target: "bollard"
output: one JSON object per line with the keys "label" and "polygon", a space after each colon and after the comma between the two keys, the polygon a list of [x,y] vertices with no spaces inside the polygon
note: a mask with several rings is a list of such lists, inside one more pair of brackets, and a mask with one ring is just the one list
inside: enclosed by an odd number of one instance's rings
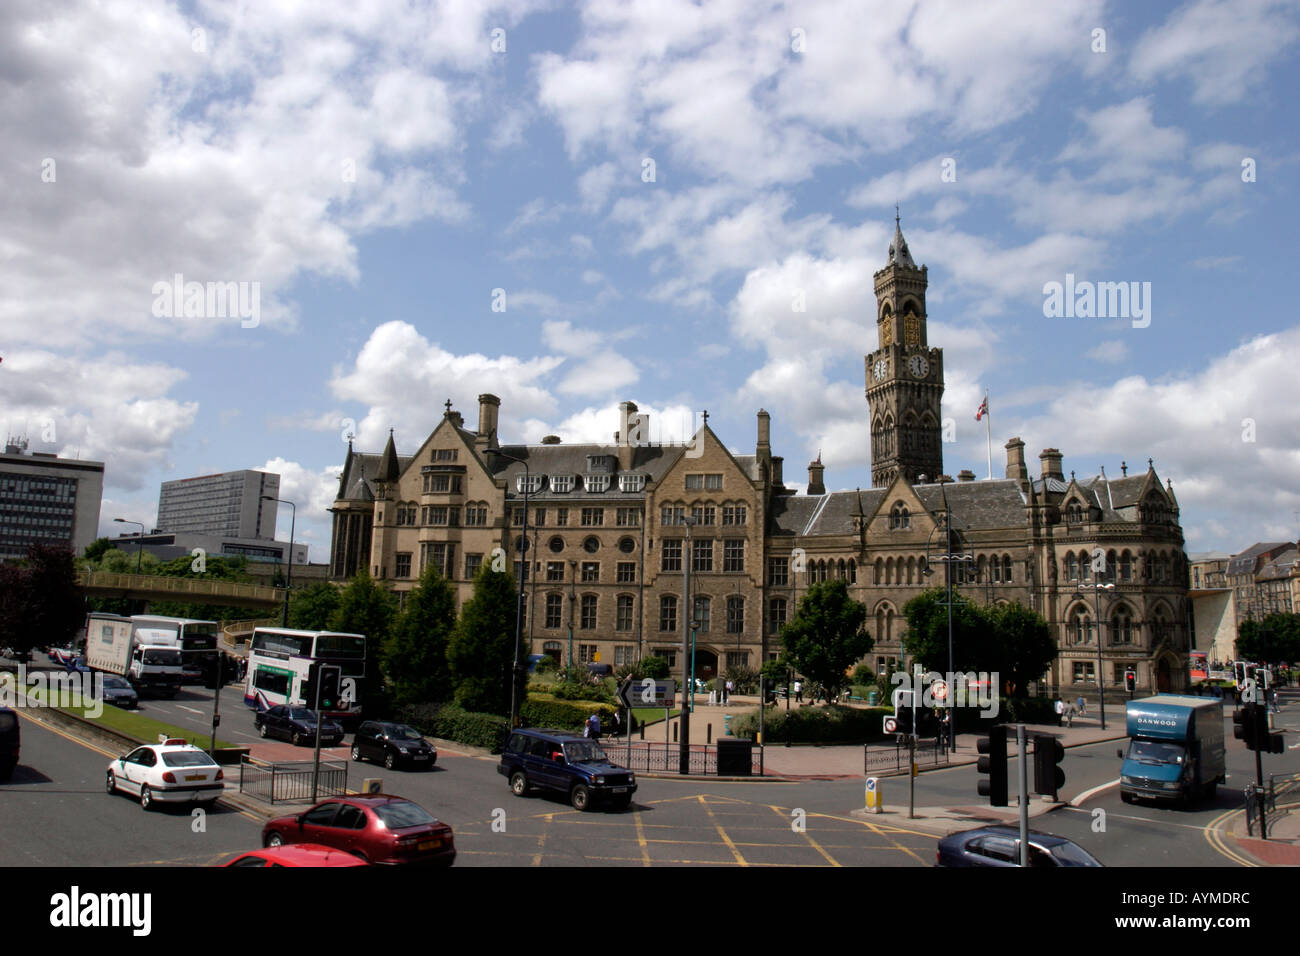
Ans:
{"label": "bollard", "polygon": [[639,739],[644,741],[645,737],[645,724],[643,720],[639,726]]}
{"label": "bollard", "polygon": [[712,726],[710,722],[706,726],[706,744],[712,744]]}
{"label": "bollard", "polygon": [[867,777],[865,784],[865,809],[870,812],[879,813],[883,813],[883,793],[880,787],[878,778],[872,777]]}
{"label": "bollard", "polygon": [[674,723],[672,728],[673,732],[672,735],[674,744],[678,741],[678,724]]}

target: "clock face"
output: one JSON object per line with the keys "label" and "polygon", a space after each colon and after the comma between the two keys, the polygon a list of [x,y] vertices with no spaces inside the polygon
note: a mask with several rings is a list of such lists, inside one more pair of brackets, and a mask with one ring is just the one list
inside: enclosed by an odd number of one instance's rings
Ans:
{"label": "clock face", "polygon": [[873,375],[876,381],[880,381],[884,379],[888,370],[888,365],[885,359],[879,359],[874,363],[873,370]]}
{"label": "clock face", "polygon": [[929,368],[928,362],[922,355],[914,355],[909,359],[908,366],[909,370],[914,377],[919,378],[923,378],[928,374]]}

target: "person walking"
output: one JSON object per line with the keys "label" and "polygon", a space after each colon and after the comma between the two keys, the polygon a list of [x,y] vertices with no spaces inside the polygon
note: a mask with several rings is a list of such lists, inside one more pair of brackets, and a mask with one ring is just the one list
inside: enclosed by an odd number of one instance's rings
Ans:
{"label": "person walking", "polygon": [[1054,707],[1057,718],[1057,723],[1058,727],[1062,725],[1063,718],[1065,709],[1063,700],[1058,695]]}
{"label": "person walking", "polygon": [[802,683],[798,678],[794,682],[793,686],[796,702],[802,702]]}

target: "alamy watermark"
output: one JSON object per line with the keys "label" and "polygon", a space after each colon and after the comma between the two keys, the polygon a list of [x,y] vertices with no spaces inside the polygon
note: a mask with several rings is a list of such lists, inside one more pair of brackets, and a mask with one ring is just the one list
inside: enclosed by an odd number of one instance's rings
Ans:
{"label": "alamy watermark", "polygon": [[1044,284],[1042,290],[1044,296],[1043,315],[1049,318],[1131,318],[1133,328],[1147,328],[1151,320],[1151,281],[1109,282],[1076,281],[1073,273],[1067,273],[1064,283],[1051,281]]}
{"label": "alamy watermark", "polygon": [[29,673],[25,664],[18,664],[16,675],[6,672],[0,673],[0,706],[13,709],[39,707],[82,708],[87,718],[94,719],[102,715],[104,699],[104,674],[97,672],[68,672],[37,670]]}
{"label": "alamy watermark", "polygon": [[957,672],[944,675],[934,671],[914,677],[904,672],[896,672],[889,678],[895,689],[891,695],[891,701],[897,703],[903,695],[908,694],[923,707],[933,708],[964,707],[978,708],[985,719],[998,714],[999,702],[995,692],[1000,684],[998,672]]}
{"label": "alamy watermark", "polygon": [[155,317],[180,318],[221,319],[239,317],[243,328],[257,327],[260,322],[260,281],[243,281],[211,282],[185,281],[183,274],[176,273],[170,282],[163,280],[154,283],[151,292],[155,296],[151,311]]}

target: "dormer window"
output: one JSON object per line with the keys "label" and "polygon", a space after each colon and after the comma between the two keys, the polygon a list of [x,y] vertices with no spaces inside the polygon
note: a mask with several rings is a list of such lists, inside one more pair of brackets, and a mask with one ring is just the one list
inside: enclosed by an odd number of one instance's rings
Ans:
{"label": "dormer window", "polygon": [[557,493],[568,493],[572,492],[574,484],[574,477],[571,475],[550,475],[549,478],[551,490]]}
{"label": "dormer window", "polygon": [[894,505],[890,514],[889,526],[891,530],[906,529],[910,527],[910,515],[906,506],[900,502]]}
{"label": "dormer window", "polygon": [[625,492],[642,492],[645,487],[645,475],[641,474],[622,474],[619,478],[619,483],[620,491]]}
{"label": "dormer window", "polygon": [[1082,523],[1085,517],[1081,505],[1076,501],[1072,501],[1067,505],[1066,512],[1067,522],[1071,524]]}
{"label": "dormer window", "polygon": [[609,489],[611,479],[609,475],[601,474],[590,474],[585,477],[585,484],[586,490],[590,492],[601,493],[605,492]]}
{"label": "dormer window", "polygon": [[516,477],[516,484],[517,492],[522,493],[534,494],[540,491],[542,484],[542,476],[525,475],[521,475]]}

